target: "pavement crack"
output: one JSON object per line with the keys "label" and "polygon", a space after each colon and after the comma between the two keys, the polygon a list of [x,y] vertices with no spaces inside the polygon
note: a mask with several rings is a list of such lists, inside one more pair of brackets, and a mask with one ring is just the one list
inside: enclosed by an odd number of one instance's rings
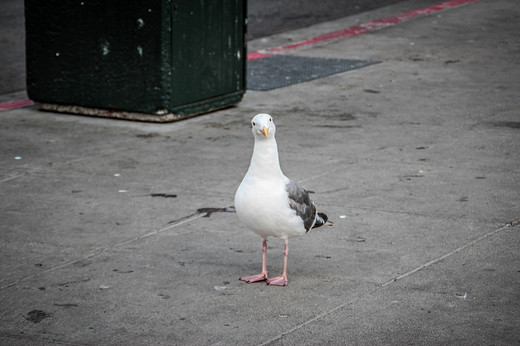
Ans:
{"label": "pavement crack", "polygon": [[291,334],[310,324],[315,322],[340,310],[367,296],[371,295],[391,284],[412,275],[417,272],[423,269],[436,264],[449,257],[462,251],[467,248],[476,244],[483,240],[488,238],[512,227],[520,225],[520,219],[515,219],[517,220],[510,221],[503,224],[498,228],[467,242],[455,249],[445,254],[419,266],[412,270],[404,274],[398,276],[388,281],[369,291],[351,299],[329,310],[325,311],[302,323],[297,325],[290,329],[261,344],[261,346],[273,344],[286,336]]}
{"label": "pavement crack", "polygon": [[509,228],[520,224],[520,219],[508,222],[504,224],[500,227],[494,230],[469,241],[448,253],[434,259],[411,270],[388,281],[380,285],[384,287],[392,283],[405,278],[423,269],[442,261],[443,260],[483,240],[488,238]]}
{"label": "pavement crack", "polygon": [[157,235],[202,217],[206,215],[204,213],[197,212],[170,222],[167,226],[157,230],[134,237],[106,247],[96,249],[94,252],[85,256],[51,268],[41,272],[21,278],[7,284],[0,286],[0,290],[8,288],[42,275],[51,272],[61,269],[97,256],[101,254],[118,248],[130,243],[138,241],[148,237]]}

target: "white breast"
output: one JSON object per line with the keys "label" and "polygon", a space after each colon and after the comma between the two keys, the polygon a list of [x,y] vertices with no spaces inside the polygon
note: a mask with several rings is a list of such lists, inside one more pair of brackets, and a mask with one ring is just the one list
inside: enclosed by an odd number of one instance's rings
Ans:
{"label": "white breast", "polygon": [[289,206],[289,202],[288,197],[283,180],[270,180],[252,177],[246,174],[235,195],[235,208],[239,219],[256,233],[263,237],[272,236],[279,237],[285,239],[291,236],[301,235],[305,233],[303,222]]}

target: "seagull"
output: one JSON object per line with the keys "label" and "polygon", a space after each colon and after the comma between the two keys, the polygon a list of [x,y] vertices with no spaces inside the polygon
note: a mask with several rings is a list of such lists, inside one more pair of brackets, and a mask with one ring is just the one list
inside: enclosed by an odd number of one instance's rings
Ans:
{"label": "seagull", "polygon": [[[282,172],[280,166],[277,145],[275,138],[276,127],[270,114],[257,114],[251,121],[253,135],[255,140],[253,152],[249,168],[235,194],[235,208],[238,218],[247,226],[262,238],[262,270],[259,274],[241,277],[240,280],[250,283],[266,281],[268,285],[286,286],[288,282],[287,275],[288,237],[306,234],[310,229],[319,227],[325,224],[332,224],[325,213],[318,213],[316,207],[309,197],[309,193],[297,183],[285,176]],[[285,244],[283,252],[284,258],[282,275],[274,277],[269,277],[266,265],[267,245],[268,236],[277,237],[283,239]]]}

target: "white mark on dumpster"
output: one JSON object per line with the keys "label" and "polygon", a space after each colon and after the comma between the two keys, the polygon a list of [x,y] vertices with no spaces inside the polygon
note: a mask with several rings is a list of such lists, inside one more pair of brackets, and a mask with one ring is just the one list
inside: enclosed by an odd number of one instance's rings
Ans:
{"label": "white mark on dumpster", "polygon": [[103,40],[100,44],[101,52],[102,50],[102,55],[105,56],[109,54],[110,52],[110,44],[107,40]]}
{"label": "white mark on dumpster", "polygon": [[140,30],[144,25],[145,23],[143,19],[139,18],[137,21],[137,25]]}
{"label": "white mark on dumpster", "polygon": [[23,157],[17,156],[13,159],[17,160],[21,160],[22,158]]}
{"label": "white mark on dumpster", "polygon": [[137,50],[139,55],[142,56],[143,56],[143,47],[141,46],[137,46]]}
{"label": "white mark on dumpster", "polygon": [[59,57],[60,55],[60,53],[58,52],[56,52],[56,57]]}
{"label": "white mark on dumpster", "polygon": [[237,55],[237,59],[240,60],[241,56],[240,50],[237,50],[237,54],[235,55]]}

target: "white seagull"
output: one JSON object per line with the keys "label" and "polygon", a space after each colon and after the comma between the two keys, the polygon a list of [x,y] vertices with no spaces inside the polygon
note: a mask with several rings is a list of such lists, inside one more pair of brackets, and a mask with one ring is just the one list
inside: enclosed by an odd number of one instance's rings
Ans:
{"label": "white seagull", "polygon": [[[252,120],[252,132],[255,140],[254,149],[249,168],[235,194],[235,207],[238,218],[262,238],[262,270],[260,274],[242,277],[239,279],[249,283],[265,281],[270,285],[286,286],[288,282],[287,273],[288,237],[306,234],[312,228],[319,227],[327,223],[328,217],[323,213],[318,213],[306,190],[283,174],[280,168],[277,145],[275,138],[276,127],[271,116],[267,114],[258,114]],[[285,244],[283,253],[284,259],[282,275],[275,277],[269,278],[266,265],[267,239],[270,235],[284,240]]]}

